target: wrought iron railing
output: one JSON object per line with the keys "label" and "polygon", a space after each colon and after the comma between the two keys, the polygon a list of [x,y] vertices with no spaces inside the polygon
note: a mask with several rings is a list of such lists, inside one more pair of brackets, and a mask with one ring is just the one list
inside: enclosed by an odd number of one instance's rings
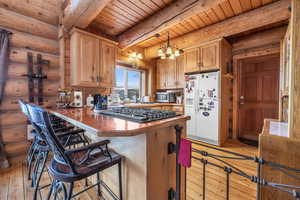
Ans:
{"label": "wrought iron railing", "polygon": [[[288,194],[293,198],[299,200],[300,198],[300,169],[296,169],[281,165],[277,163],[267,161],[261,158],[244,155],[226,150],[213,146],[207,145],[200,143],[193,143],[193,146],[198,148],[192,148],[193,155],[192,158],[198,161],[203,165],[202,172],[202,189],[203,187],[202,194],[203,200],[207,199],[206,198],[206,175],[207,171],[206,168],[208,165],[216,168],[223,169],[226,175],[226,194],[225,199],[228,200],[230,199],[230,176],[233,174],[243,177],[247,180],[256,184],[256,199],[259,200],[261,199],[261,194],[260,196],[262,186],[269,187],[284,192]],[[299,186],[272,182],[267,180],[261,177],[261,171],[263,166],[267,166],[273,169],[279,171],[286,176],[295,180],[299,182]],[[250,174],[241,169],[230,161],[240,162],[245,161],[250,162],[256,165],[256,171],[254,174]],[[211,154],[209,150],[214,151]]]}

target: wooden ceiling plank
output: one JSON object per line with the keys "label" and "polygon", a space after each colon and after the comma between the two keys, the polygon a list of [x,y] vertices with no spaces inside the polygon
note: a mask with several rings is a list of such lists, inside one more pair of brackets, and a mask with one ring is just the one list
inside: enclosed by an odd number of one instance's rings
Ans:
{"label": "wooden ceiling plank", "polygon": [[210,18],[213,23],[215,23],[219,21],[220,21],[218,17],[215,12],[211,9],[210,9],[206,11],[206,15]]}
{"label": "wooden ceiling plank", "polygon": [[160,9],[160,8],[157,4],[150,0],[139,0],[148,7],[152,9],[153,13],[154,12]]}
{"label": "wooden ceiling plank", "polygon": [[268,4],[272,2],[272,0],[262,0],[262,4],[264,5]]}
{"label": "wooden ceiling plank", "polygon": [[226,2],[222,2],[221,5],[222,8],[227,18],[231,17],[235,15],[233,10],[229,2],[225,1]]}
{"label": "wooden ceiling plank", "polygon": [[173,25],[178,23],[185,19],[189,18],[197,13],[204,11],[219,4],[225,0],[208,0],[210,1],[202,0],[179,0],[162,9],[135,26],[126,31],[118,37],[119,39],[119,46],[122,48],[131,46],[155,34],[172,26]]}
{"label": "wooden ceiling plank", "polygon": [[64,12],[64,16],[62,21],[65,28],[68,29],[73,28],[71,27],[76,26],[82,28],[86,28],[98,15],[105,7],[111,0],[76,0],[78,1],[72,1],[77,3],[72,4],[65,9]]}
{"label": "wooden ceiling plank", "polygon": [[182,26],[189,32],[195,30],[186,19],[185,21],[184,21],[181,23],[179,24]]}
{"label": "wooden ceiling plank", "polygon": [[199,21],[196,17],[195,19],[195,16],[192,17],[188,19],[192,22],[191,23],[192,25],[193,23],[197,30],[198,29],[200,28],[203,27],[203,24],[200,22]]}
{"label": "wooden ceiling plank", "polygon": [[141,13],[144,18],[146,16],[150,14],[144,10],[129,0],[118,0],[118,2],[122,3],[122,4],[138,13]]}
{"label": "wooden ceiling plank", "polygon": [[142,17],[135,15],[137,14],[132,14],[130,11],[129,13],[127,8],[127,10],[125,10],[122,8],[121,8],[114,4],[110,4],[110,5],[106,7],[109,8],[113,10],[115,12],[117,12],[124,16],[125,16],[136,22],[141,20],[142,18]]}
{"label": "wooden ceiling plank", "polygon": [[207,25],[205,23],[199,15],[196,15],[192,17],[196,17],[194,18],[198,20],[197,21],[200,25],[201,23],[202,28],[203,27]]}
{"label": "wooden ceiling plank", "polygon": [[251,0],[252,6],[255,8],[262,6],[262,0]]}
{"label": "wooden ceiling plank", "polygon": [[[211,40],[223,37],[227,37],[263,27],[273,24],[275,24],[286,21],[290,18],[290,13],[288,9],[290,5],[290,0],[280,0],[245,13],[231,18],[215,24],[202,28],[198,30],[173,39],[171,41],[172,44],[176,45],[180,48],[187,48],[205,41]],[[156,45],[145,49],[145,55],[146,59],[155,58],[159,47],[159,45]]]}
{"label": "wooden ceiling plank", "polygon": [[108,13],[102,12],[101,15],[98,16],[96,20],[98,21],[102,21],[100,22],[105,23],[105,21],[110,20],[111,22],[111,23],[115,24],[115,23],[120,25],[121,26],[129,26],[130,24],[123,21],[113,16]]}
{"label": "wooden ceiling plank", "polygon": [[112,4],[125,11],[126,13],[127,11],[130,15],[135,16],[140,19],[143,19],[144,18],[144,14],[143,16],[142,12],[138,12],[130,7],[116,0],[114,0],[112,3]]}
{"label": "wooden ceiling plank", "polygon": [[240,0],[243,12],[245,12],[252,9],[251,0],[242,0],[241,2]]}
{"label": "wooden ceiling plank", "polygon": [[116,18],[117,19],[121,20],[128,24],[132,24],[136,23],[136,20],[134,20],[127,16],[124,16],[121,12],[117,11],[114,10],[108,7],[107,7],[99,14],[101,15],[102,13],[106,13]]}
{"label": "wooden ceiling plank", "polygon": [[190,26],[191,26],[193,30],[195,30],[201,27],[200,26],[199,24],[195,22],[196,21],[192,19],[194,18],[188,18],[190,19],[186,19],[184,22],[184,23],[188,23],[189,25]]}
{"label": "wooden ceiling plank", "polygon": [[217,6],[214,8],[213,9],[220,20],[224,20],[226,18],[225,14],[223,10],[220,6],[219,4],[218,6]]}
{"label": "wooden ceiling plank", "polygon": [[160,9],[166,6],[166,4],[161,0],[150,0],[157,5]]}
{"label": "wooden ceiling plank", "polygon": [[242,13],[242,8],[240,0],[229,0],[229,2],[233,10],[235,15],[237,15],[241,13]]}
{"label": "wooden ceiling plank", "polygon": [[199,15],[199,16],[206,25],[209,25],[213,23],[209,17],[208,17],[206,13],[202,13],[200,14]]}
{"label": "wooden ceiling plank", "polygon": [[143,2],[139,0],[128,0],[130,1],[136,5],[138,7],[143,10],[148,14],[146,15],[150,15],[154,12],[156,11],[154,10]]}

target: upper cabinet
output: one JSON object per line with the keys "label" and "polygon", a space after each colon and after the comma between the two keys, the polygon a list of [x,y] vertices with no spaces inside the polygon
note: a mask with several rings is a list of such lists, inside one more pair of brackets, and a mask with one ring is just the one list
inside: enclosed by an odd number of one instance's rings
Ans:
{"label": "upper cabinet", "polygon": [[190,72],[195,72],[200,70],[199,65],[199,48],[191,48],[193,49],[186,50],[185,53],[185,62],[184,71],[185,73]]}
{"label": "upper cabinet", "polygon": [[220,55],[222,55],[222,51],[226,50],[230,47],[224,39],[219,39],[214,41],[208,42],[204,44],[200,44],[199,46],[185,50],[185,65],[184,72],[187,73],[204,71],[208,71],[220,69],[220,64],[222,59]]}
{"label": "upper cabinet", "polygon": [[161,59],[157,60],[157,89],[170,89],[183,88],[184,86],[184,58],[183,56],[179,56],[178,58],[177,56],[175,60],[167,59]]}
{"label": "upper cabinet", "polygon": [[71,52],[70,59],[71,57],[71,82],[72,86],[95,87],[114,87],[114,75],[116,59],[116,49],[117,51],[116,43],[108,40],[99,36],[76,29],[71,32],[71,42],[70,46]]}

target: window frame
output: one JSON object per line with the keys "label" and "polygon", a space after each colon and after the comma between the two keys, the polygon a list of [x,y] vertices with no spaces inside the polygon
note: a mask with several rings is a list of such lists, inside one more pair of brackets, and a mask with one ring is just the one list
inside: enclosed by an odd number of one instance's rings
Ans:
{"label": "window frame", "polygon": [[[145,78],[145,70],[141,69],[137,69],[132,67],[123,66],[118,64],[117,63],[116,68],[119,68],[124,69],[125,73],[124,74],[124,87],[117,87],[117,83],[116,82],[117,78],[115,78],[115,85],[114,89],[119,90],[123,90],[124,88],[124,95],[127,99],[128,97],[128,89],[134,89],[136,88],[132,88],[128,87],[128,71],[131,71],[140,72],[139,89],[139,94],[140,94],[138,99],[141,99],[143,95],[144,97],[145,91],[145,87],[144,89],[145,83],[144,84]],[[116,77],[116,74],[115,75]]]}

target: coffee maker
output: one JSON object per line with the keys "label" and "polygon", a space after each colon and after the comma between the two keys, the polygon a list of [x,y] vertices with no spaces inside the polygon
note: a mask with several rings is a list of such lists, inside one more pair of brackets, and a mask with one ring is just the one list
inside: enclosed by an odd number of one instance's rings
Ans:
{"label": "coffee maker", "polygon": [[94,111],[96,112],[102,110],[106,110],[107,108],[107,98],[108,100],[107,96],[102,96],[99,94],[95,94],[94,97]]}

